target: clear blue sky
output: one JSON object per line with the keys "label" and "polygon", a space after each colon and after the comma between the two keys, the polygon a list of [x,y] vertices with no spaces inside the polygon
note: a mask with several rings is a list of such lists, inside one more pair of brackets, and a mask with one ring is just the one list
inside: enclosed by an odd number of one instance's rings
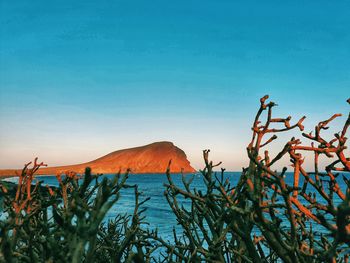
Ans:
{"label": "clear blue sky", "polygon": [[192,164],[197,168],[202,167],[201,150],[211,148],[213,159],[224,161],[224,166],[231,170],[240,170],[247,161],[245,149],[250,137],[250,127],[261,96],[267,94],[280,105],[276,112],[282,117],[307,115],[307,128],[337,112],[348,113],[348,107],[345,101],[350,93],[350,1],[190,1],[23,1],[2,0],[0,4],[1,39],[0,44],[0,168],[19,167],[36,155],[51,165],[56,165],[88,161],[114,150],[164,140],[172,141],[186,152]]}

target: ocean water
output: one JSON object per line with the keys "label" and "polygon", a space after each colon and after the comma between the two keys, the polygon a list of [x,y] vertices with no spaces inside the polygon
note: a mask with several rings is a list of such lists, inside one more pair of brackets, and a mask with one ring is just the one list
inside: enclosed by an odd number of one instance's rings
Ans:
{"label": "ocean water", "polygon": [[[140,200],[148,197],[152,198],[142,206],[148,210],[145,211],[146,221],[150,224],[146,226],[150,229],[158,229],[158,233],[165,239],[172,240],[172,230],[174,227],[181,232],[181,228],[177,224],[176,218],[171,209],[164,195],[165,188],[164,183],[168,183],[167,178],[165,174],[130,174],[126,184],[130,185],[137,184],[139,190],[142,194]],[[118,214],[130,213],[130,215],[133,211],[135,199],[134,198],[134,189],[121,189],[121,197],[117,203],[111,208],[106,217],[105,220],[112,219]],[[205,190],[205,186],[201,173],[191,174],[186,175],[186,178],[194,177],[191,187],[200,190]],[[59,186],[55,176],[37,176],[36,179],[42,181],[42,185]],[[232,185],[236,185],[240,176],[240,172],[225,172],[224,177],[228,179]],[[175,184],[180,187],[183,187],[181,174],[172,174],[171,176]],[[287,172],[286,177],[286,182],[292,186],[293,174]],[[338,183],[345,194],[346,185],[339,177]],[[185,206],[190,205],[190,200],[186,199],[180,199],[181,203]],[[334,194],[334,203],[338,204],[342,201]],[[113,178],[114,174],[106,174],[101,177]],[[16,181],[16,178],[9,178],[6,180]]]}

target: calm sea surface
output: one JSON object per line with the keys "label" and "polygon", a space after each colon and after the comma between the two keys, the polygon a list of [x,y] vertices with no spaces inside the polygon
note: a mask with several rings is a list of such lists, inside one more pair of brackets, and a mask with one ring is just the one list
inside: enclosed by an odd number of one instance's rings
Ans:
{"label": "calm sea surface", "polygon": [[[165,174],[139,174],[135,175],[131,174],[126,182],[129,184],[137,184],[140,192],[142,192],[141,200],[143,198],[150,197],[151,199],[142,206],[148,209],[145,211],[146,221],[150,223],[149,228],[152,229],[158,228],[158,232],[164,239],[172,239],[172,230],[174,226],[180,230],[177,225],[177,221],[168,204],[164,196],[164,183],[167,183],[167,178]],[[134,194],[133,189],[123,189],[121,192],[121,198],[112,208],[108,213],[105,220],[112,219],[119,213],[132,213],[134,206]],[[190,174],[185,177],[194,177],[192,188],[201,189],[205,189],[205,185],[202,178],[201,174]],[[59,186],[55,176],[37,176],[37,179],[43,181],[43,185]],[[226,172],[225,177],[229,179],[232,185],[236,185],[237,181],[239,180],[240,174],[239,172]],[[172,174],[172,177],[175,184],[182,187],[182,180],[180,174]],[[292,174],[287,173],[286,180],[288,183],[292,183],[293,178]],[[339,180],[341,189],[345,192],[346,186],[342,179]],[[183,205],[189,204],[190,200],[182,199]],[[115,175],[112,174],[107,174],[103,176],[111,178]],[[341,201],[335,196],[335,203],[339,203]],[[16,181],[16,178],[8,178],[9,181]]]}

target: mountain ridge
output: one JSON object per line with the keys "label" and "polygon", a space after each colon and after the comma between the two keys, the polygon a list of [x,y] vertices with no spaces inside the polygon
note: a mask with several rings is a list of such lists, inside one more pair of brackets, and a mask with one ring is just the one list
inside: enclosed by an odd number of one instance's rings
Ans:
{"label": "mountain ridge", "polygon": [[[60,173],[64,173],[67,171],[74,171],[78,173],[83,173],[86,167],[90,167],[93,173],[115,173],[119,171],[124,172],[129,168],[131,169],[131,173],[137,174],[144,173],[165,173],[170,160],[172,160],[171,169],[171,173],[178,173],[182,171],[186,173],[190,173],[196,171],[190,164],[184,151],[176,146],[171,141],[162,141],[160,142],[156,142],[142,146],[118,150],[114,151],[96,159],[88,162],[77,164],[52,167],[47,167],[39,169],[36,174],[41,175],[48,175]],[[16,170],[19,174],[21,169],[2,169],[0,172],[0,176],[11,176],[16,175]]]}

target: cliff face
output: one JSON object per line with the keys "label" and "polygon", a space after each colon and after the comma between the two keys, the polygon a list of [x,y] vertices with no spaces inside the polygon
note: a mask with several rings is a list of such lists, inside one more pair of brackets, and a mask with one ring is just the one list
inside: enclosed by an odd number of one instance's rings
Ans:
{"label": "cliff face", "polygon": [[[93,161],[81,164],[64,166],[43,168],[38,170],[37,174],[46,175],[59,173],[63,173],[68,170],[83,173],[87,166],[91,167],[93,173],[117,173],[120,169],[124,173],[129,167],[132,173],[165,173],[169,160],[172,159],[171,172],[175,173],[181,172],[181,168],[185,172],[195,172],[195,170],[187,159],[185,152],[170,142],[156,142],[151,144],[139,147],[115,151]],[[15,170],[0,170],[0,175],[15,175]]]}

